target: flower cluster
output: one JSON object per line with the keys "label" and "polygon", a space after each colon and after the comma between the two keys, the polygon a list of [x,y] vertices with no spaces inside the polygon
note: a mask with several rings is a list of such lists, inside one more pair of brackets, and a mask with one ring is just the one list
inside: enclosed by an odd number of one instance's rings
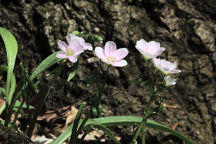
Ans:
{"label": "flower cluster", "polygon": [[[58,42],[58,45],[62,51],[59,51],[56,56],[56,57],[60,58],[64,58],[68,59],[72,62],[74,63],[77,61],[78,55],[79,55],[86,50],[91,50],[93,49],[91,44],[84,42],[86,41],[82,38],[72,34],[70,34],[70,38],[66,37],[66,39],[68,43],[68,46],[65,42],[61,41]],[[106,41],[105,47],[104,49],[100,47],[96,47],[95,49],[95,53],[97,57],[107,64],[110,65],[117,67],[123,67],[127,65],[127,61],[126,60],[122,60],[128,55],[129,51],[125,48],[123,48],[117,49],[116,43],[112,41],[108,41],[107,43]]]}
{"label": "flower cluster", "polygon": [[[137,42],[135,48],[141,53],[146,60],[152,60],[153,63],[155,67],[159,70],[165,75],[164,79],[166,83],[166,86],[175,85],[176,83],[176,79],[171,78],[170,75],[172,74],[181,72],[181,70],[176,69],[177,65],[163,59],[157,58],[157,56],[161,54],[166,49],[163,47],[161,47],[159,42],[152,41],[148,42],[143,39],[142,39],[138,41]],[[86,50],[93,50],[93,48],[91,44],[90,43],[86,43],[85,40],[81,37],[75,35],[70,33],[70,37],[66,37],[67,42],[68,44],[62,41],[58,41],[58,45],[62,51],[59,51],[56,56],[56,57],[61,58],[66,58],[70,60],[71,62],[75,63],[77,60],[78,56]],[[97,57],[107,64],[110,65],[117,67],[123,67],[127,65],[127,61],[123,59],[128,55],[129,52],[128,52],[127,48],[123,48],[117,49],[115,42],[111,41],[107,41],[104,47],[105,48],[97,47],[95,49],[95,53]]]}
{"label": "flower cluster", "polygon": [[138,41],[137,40],[136,46],[135,46],[137,50],[141,53],[146,60],[152,59],[152,61],[155,67],[161,71],[165,76],[164,78],[166,85],[166,86],[175,85],[176,83],[176,79],[171,78],[170,75],[172,74],[181,72],[181,70],[176,69],[177,65],[168,61],[164,60],[165,59],[155,58],[159,55],[164,51],[165,51],[165,49],[164,47],[160,47],[160,43],[153,41],[147,42],[143,39],[142,39]]}
{"label": "flower cluster", "polygon": [[78,55],[79,55],[85,51],[83,50],[91,50],[93,49],[91,44],[89,43],[85,43],[85,40],[83,38],[76,36],[72,34],[70,34],[70,38],[66,37],[66,39],[68,43],[68,46],[65,42],[61,41],[58,42],[58,45],[62,51],[58,52],[56,56],[56,57],[61,58],[66,58],[70,60],[71,62],[75,63],[77,60]]}

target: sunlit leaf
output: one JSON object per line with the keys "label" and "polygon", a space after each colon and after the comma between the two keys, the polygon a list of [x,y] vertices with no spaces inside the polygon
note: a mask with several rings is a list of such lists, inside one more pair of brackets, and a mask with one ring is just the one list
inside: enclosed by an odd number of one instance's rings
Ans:
{"label": "sunlit leaf", "polygon": [[[17,42],[15,38],[12,34],[12,33],[7,30],[7,29],[0,27],[0,34],[3,40],[5,47],[7,55],[7,59],[8,65],[7,74],[6,91],[6,103],[11,101],[12,96],[14,91],[10,91],[14,89],[12,88],[11,90],[11,84],[14,85],[14,77],[13,72],[16,59],[18,48]],[[12,82],[10,81],[13,80]]]}

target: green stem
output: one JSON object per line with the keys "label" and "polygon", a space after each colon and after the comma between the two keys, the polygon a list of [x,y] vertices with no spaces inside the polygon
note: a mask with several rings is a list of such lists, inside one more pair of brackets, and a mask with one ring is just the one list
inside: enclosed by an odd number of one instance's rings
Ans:
{"label": "green stem", "polygon": [[150,97],[149,101],[147,105],[147,107],[145,111],[144,116],[141,123],[140,124],[136,131],[132,140],[132,143],[136,141],[142,129],[142,144],[145,144],[146,127],[146,125],[148,116],[149,118],[152,103],[154,100],[155,93],[154,90],[154,79],[153,81],[152,76],[149,69],[150,61],[147,61],[147,73],[146,73],[149,78],[150,88]]}
{"label": "green stem", "polygon": [[[146,128],[146,121],[149,115],[150,109],[151,109],[151,105],[153,101],[152,102],[152,98],[151,97],[147,106],[147,108],[145,112],[145,114],[140,125],[137,130],[134,136],[132,141],[136,141],[136,139],[137,139],[139,135],[141,130],[144,132],[145,132]],[[145,144],[145,143],[146,142],[142,143]],[[144,139],[145,142],[145,137]],[[145,134],[143,135],[145,136]],[[143,140],[143,137],[142,138]]]}

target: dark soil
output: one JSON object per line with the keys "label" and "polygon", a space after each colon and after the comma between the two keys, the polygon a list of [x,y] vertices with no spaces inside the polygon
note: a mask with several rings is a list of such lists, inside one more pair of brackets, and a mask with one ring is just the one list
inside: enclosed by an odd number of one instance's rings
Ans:
{"label": "dark soil", "polygon": [[[150,118],[171,127],[178,122],[176,130],[184,134],[198,144],[212,144],[216,143],[216,53],[216,18],[216,1],[212,0],[199,1],[195,0],[112,0],[50,0],[46,1],[38,0],[21,0],[17,1],[13,0],[0,0],[0,26],[9,29],[15,36],[19,46],[18,58],[17,65],[21,60],[31,73],[38,64],[45,58],[53,52],[58,51],[57,40],[65,40],[65,36],[75,30],[83,31],[84,30],[98,34],[104,38],[104,42],[112,40],[116,42],[118,47],[124,47],[128,48],[130,52],[126,59],[128,62],[128,66],[121,68],[110,68],[109,74],[102,100],[103,110],[103,116],[116,115],[136,115],[141,116],[148,100],[148,88],[144,85],[132,93],[128,93],[128,88],[136,77],[145,70],[146,65],[141,55],[135,48],[135,43],[142,38],[148,41],[154,40],[160,42],[166,50],[161,57],[173,62],[177,63],[182,72],[175,76],[178,80],[176,85],[163,92],[164,102],[169,105],[179,105],[179,108],[166,108],[158,115]],[[99,67],[95,64],[86,62],[92,56],[90,53],[82,54],[78,73],[74,79],[70,82],[62,81],[61,84],[57,84],[49,96],[47,103],[48,108],[54,109],[73,104],[91,93],[86,85],[86,80],[93,70]],[[152,129],[148,129],[148,143],[183,143],[170,135]],[[116,129],[123,140],[127,140],[128,135],[132,134],[130,128],[125,129]],[[0,63],[6,63],[6,59],[1,41],[0,59]],[[106,67],[103,63],[99,63],[105,71]],[[100,71],[100,77],[104,76]],[[20,77],[18,71],[16,76]],[[68,70],[67,74],[69,74],[70,67]]]}

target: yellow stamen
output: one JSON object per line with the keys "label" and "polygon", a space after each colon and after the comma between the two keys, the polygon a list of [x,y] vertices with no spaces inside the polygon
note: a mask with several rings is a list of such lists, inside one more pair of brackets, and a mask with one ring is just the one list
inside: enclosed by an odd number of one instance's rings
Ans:
{"label": "yellow stamen", "polygon": [[115,63],[115,58],[109,56],[109,57],[106,58],[108,62],[112,64]]}
{"label": "yellow stamen", "polygon": [[68,56],[73,56],[75,52],[73,51],[75,50],[70,49],[66,49],[65,53],[67,57]]}

